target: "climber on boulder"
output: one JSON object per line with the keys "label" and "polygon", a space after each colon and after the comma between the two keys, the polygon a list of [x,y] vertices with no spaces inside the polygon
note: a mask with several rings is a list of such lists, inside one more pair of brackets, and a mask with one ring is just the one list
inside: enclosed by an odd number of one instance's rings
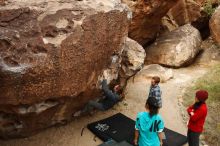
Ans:
{"label": "climber on boulder", "polygon": [[81,112],[84,113],[90,112],[94,109],[100,110],[103,111],[107,110],[111,108],[122,99],[122,87],[121,89],[120,85],[115,85],[113,91],[109,89],[108,84],[107,86],[107,81],[108,80],[104,79],[101,84],[102,85],[102,89],[104,93],[104,95],[101,99],[101,100],[98,101],[90,100],[83,111]]}

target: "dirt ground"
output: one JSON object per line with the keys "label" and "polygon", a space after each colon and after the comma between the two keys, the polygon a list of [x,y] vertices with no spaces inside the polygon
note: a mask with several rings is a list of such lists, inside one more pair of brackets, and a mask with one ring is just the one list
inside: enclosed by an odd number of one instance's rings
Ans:
{"label": "dirt ground", "polygon": [[[86,127],[81,137],[81,131],[88,123],[102,119],[112,115],[116,113],[120,112],[124,114],[133,119],[135,119],[138,112],[143,111],[149,88],[150,81],[144,79],[136,81],[130,80],[127,87],[125,92],[126,94],[125,100],[121,102],[112,109],[105,112],[97,112],[92,116],[87,116],[81,117],[64,126],[50,128],[38,134],[28,138],[20,139],[16,139],[5,141],[0,140],[0,146],[96,146],[102,142],[97,138],[94,141],[94,136]],[[197,61],[197,65],[192,65],[194,66],[174,70],[174,78],[165,83],[162,83],[161,86],[163,93],[162,97],[163,99],[163,107],[160,112],[165,122],[166,127],[183,134],[186,135],[186,126],[182,119],[180,108],[178,104],[178,98],[183,94],[183,90],[190,84],[195,80],[206,73],[209,69],[212,62],[205,59],[199,59],[199,64]],[[210,58],[208,54],[206,58]]]}

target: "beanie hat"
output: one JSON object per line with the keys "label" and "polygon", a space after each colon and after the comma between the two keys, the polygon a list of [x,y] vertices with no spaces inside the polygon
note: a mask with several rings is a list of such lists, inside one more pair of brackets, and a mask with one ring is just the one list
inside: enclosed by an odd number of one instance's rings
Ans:
{"label": "beanie hat", "polygon": [[208,98],[208,92],[205,90],[200,90],[196,92],[196,98],[200,101],[205,102]]}
{"label": "beanie hat", "polygon": [[147,100],[147,104],[151,106],[159,107],[158,102],[158,100],[154,97],[149,97]]}

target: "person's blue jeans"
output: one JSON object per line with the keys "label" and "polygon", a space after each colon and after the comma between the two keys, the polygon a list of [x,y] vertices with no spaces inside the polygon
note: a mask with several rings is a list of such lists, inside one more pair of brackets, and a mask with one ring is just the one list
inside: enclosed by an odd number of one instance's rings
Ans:
{"label": "person's blue jeans", "polygon": [[90,100],[83,111],[84,112],[89,112],[95,109],[99,110],[104,111],[105,109],[102,103],[101,103],[94,101],[91,100],[91,102]]}

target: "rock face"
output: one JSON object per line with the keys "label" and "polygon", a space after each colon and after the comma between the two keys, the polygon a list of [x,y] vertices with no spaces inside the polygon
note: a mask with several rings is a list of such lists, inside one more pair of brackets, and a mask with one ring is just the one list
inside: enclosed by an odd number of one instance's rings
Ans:
{"label": "rock face", "polygon": [[149,80],[154,76],[159,76],[161,80],[161,82],[165,82],[172,78],[173,78],[173,73],[172,69],[168,69],[161,66],[157,64],[154,64],[150,65],[144,66],[142,70],[140,71],[135,75],[134,80],[137,82],[143,80],[149,79]]}
{"label": "rock face", "polygon": [[130,7],[133,13],[133,16],[132,21],[129,28],[129,37],[136,41],[142,45],[145,45],[151,41],[154,40],[160,30],[161,24],[161,18],[165,16],[169,10],[169,9],[175,5],[178,0],[168,0],[164,1],[158,0],[147,0],[149,1],[143,0],[135,0],[137,1],[131,0],[121,0],[125,3]]}
{"label": "rock face", "polygon": [[170,10],[168,14],[171,18],[175,20],[176,23],[180,26],[184,25],[191,22],[195,21],[199,18],[201,17],[201,5],[197,3],[193,0],[179,0],[177,4],[171,9]]}
{"label": "rock face", "polygon": [[146,56],[145,63],[148,64],[159,64],[171,67],[180,67],[186,65],[187,65],[194,60],[195,56],[199,53],[200,49],[201,41],[201,37],[199,31],[193,27],[191,25],[187,24],[171,32],[166,33],[161,35],[149,48],[146,48]]}
{"label": "rock face", "polygon": [[5,1],[7,0],[0,0],[0,5],[5,5]]}
{"label": "rock face", "polygon": [[215,11],[210,20],[210,30],[213,38],[220,46],[220,5]]}
{"label": "rock face", "polygon": [[8,0],[7,5],[0,8],[0,110],[0,137],[6,138],[27,136],[40,130],[58,123],[64,123],[72,119],[72,115],[78,110],[81,109],[88,100],[98,95],[100,92],[97,88],[96,84],[104,69],[107,69],[112,63],[112,56],[119,55],[123,47],[122,47],[127,36],[128,22],[126,7],[117,0],[110,0],[106,1],[98,0],[94,1],[60,0],[54,1],[50,0],[26,1]]}
{"label": "rock face", "polygon": [[209,22],[210,16],[212,12],[211,11],[217,7],[220,3],[220,1],[216,0],[179,0],[177,4],[169,10],[168,14],[162,19],[167,19],[170,21],[165,21],[165,24],[163,21],[163,26],[169,30],[170,30],[170,26],[173,26],[173,24],[177,24],[177,27],[180,26],[190,23],[196,28],[200,31],[201,35],[203,40],[207,39],[210,35],[209,26]]}
{"label": "rock face", "polygon": [[120,81],[124,83],[128,78],[132,76],[141,69],[144,63],[145,58],[146,54],[144,48],[139,44],[135,41],[129,38],[127,38],[125,44],[125,46],[123,50],[122,57],[121,69],[120,74]]}

